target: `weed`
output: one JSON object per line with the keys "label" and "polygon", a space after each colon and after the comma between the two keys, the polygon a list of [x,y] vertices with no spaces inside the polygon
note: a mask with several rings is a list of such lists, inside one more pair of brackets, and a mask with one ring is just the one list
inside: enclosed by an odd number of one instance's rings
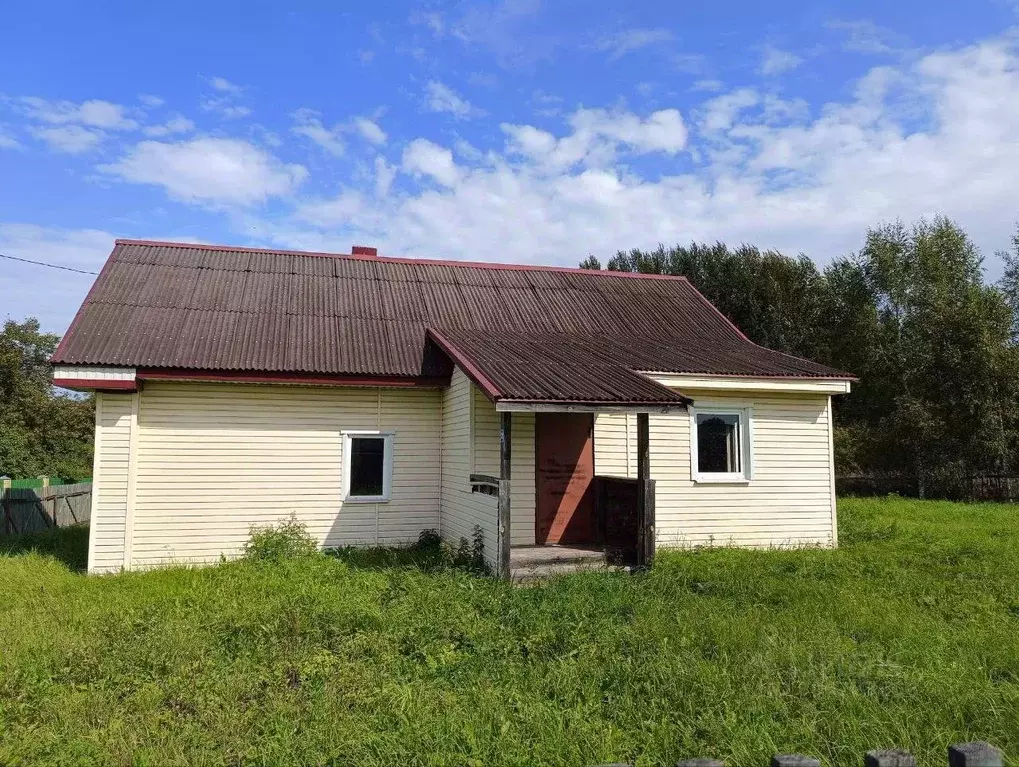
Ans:
{"label": "weed", "polygon": [[316,542],[308,532],[306,526],[297,519],[296,514],[292,513],[288,519],[280,520],[277,524],[263,527],[252,527],[247,541],[244,547],[244,558],[251,560],[269,562],[276,562],[288,559],[295,559],[315,555],[319,550]]}

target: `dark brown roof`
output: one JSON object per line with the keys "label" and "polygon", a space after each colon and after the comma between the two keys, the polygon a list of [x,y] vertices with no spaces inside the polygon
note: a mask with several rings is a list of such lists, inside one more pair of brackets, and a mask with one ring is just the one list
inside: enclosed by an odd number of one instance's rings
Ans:
{"label": "dark brown roof", "polygon": [[527,333],[462,330],[441,332],[429,329],[429,337],[474,379],[490,399],[526,402],[570,401],[589,404],[628,404],[687,405],[690,399],[636,372],[627,357],[616,355],[613,346],[606,347],[600,337],[568,333]]}
{"label": "dark brown roof", "polygon": [[[216,371],[415,377],[448,374],[449,362],[429,349],[425,333],[429,327],[506,373],[501,382],[512,392],[555,391],[554,376],[526,381],[500,362],[500,351],[533,361],[544,351],[544,360],[555,360],[564,379],[603,382],[600,391],[622,386],[634,396],[657,397],[660,389],[641,389],[633,370],[719,375],[850,378],[846,373],[753,345],[683,278],[556,268],[287,252],[197,245],[119,240],[54,356],[54,362]],[[595,392],[573,390],[563,381],[558,387],[560,400]],[[598,365],[613,366],[612,379],[582,372]]]}

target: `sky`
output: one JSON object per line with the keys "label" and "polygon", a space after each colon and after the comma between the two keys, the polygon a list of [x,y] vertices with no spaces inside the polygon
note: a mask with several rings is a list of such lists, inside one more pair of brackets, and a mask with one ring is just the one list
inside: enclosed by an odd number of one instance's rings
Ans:
{"label": "sky", "polygon": [[[353,244],[379,247],[380,254],[574,266],[591,253],[604,262],[618,250],[703,241],[746,242],[813,258],[820,266],[860,248],[869,226],[943,213],[964,226],[984,254],[989,279],[1001,271],[994,252],[1007,247],[1019,216],[1019,0],[813,2],[730,0],[724,3],[497,0],[398,3],[216,2],[79,2],[7,0],[0,29],[0,254],[98,272],[117,236],[348,253]],[[0,318],[38,317],[46,331],[63,333],[94,277],[0,259]]]}

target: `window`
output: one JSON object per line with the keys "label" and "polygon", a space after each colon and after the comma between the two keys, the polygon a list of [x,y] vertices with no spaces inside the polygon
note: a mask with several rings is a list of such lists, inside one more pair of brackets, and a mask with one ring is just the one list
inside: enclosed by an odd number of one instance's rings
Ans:
{"label": "window", "polygon": [[357,431],[344,433],[344,484],[346,501],[367,503],[388,501],[390,496],[393,454],[393,433]]}
{"label": "window", "polygon": [[692,479],[697,482],[749,483],[752,475],[751,446],[751,412],[749,408],[735,409],[691,409],[691,467]]}

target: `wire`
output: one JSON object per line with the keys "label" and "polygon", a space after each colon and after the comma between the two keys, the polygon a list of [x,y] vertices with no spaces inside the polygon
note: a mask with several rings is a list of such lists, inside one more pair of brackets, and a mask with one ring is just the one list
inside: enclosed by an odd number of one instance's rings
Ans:
{"label": "wire", "polygon": [[89,275],[96,275],[97,272],[83,270],[65,266],[53,264],[7,255],[0,253],[0,258],[2,258],[57,269]]}

